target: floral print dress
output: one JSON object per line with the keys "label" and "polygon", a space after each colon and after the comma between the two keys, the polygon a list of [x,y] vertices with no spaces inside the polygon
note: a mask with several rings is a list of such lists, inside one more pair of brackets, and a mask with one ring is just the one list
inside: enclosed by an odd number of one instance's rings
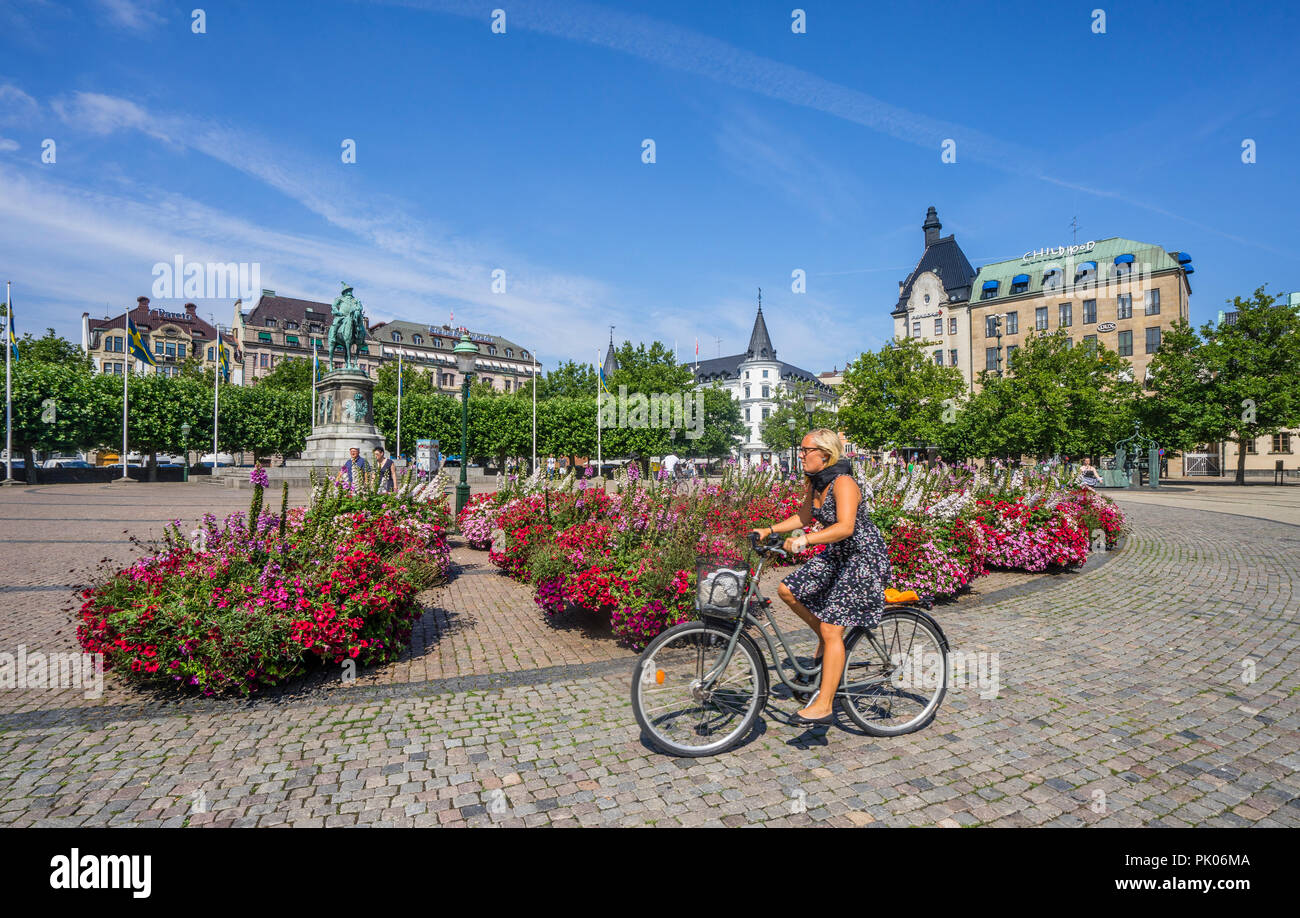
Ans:
{"label": "floral print dress", "polygon": [[[858,507],[853,534],[848,538],[828,545],[826,549],[782,581],[799,601],[821,621],[845,627],[873,627],[879,622],[884,610],[884,589],[891,581],[891,569],[886,545],[879,531],[871,519],[867,501],[864,496]],[[837,521],[833,486],[838,477],[826,489],[822,506],[812,508],[812,517],[825,528]]]}

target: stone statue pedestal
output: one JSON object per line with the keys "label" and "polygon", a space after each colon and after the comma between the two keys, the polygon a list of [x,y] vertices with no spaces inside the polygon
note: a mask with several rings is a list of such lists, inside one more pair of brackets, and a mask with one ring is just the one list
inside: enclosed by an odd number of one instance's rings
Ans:
{"label": "stone statue pedestal", "polygon": [[332,476],[350,456],[349,450],[355,446],[369,465],[373,463],[373,448],[384,446],[384,438],[375,425],[373,411],[373,380],[360,370],[339,369],[324,374],[317,383],[313,433],[307,437],[302,460],[290,464],[329,468]]}

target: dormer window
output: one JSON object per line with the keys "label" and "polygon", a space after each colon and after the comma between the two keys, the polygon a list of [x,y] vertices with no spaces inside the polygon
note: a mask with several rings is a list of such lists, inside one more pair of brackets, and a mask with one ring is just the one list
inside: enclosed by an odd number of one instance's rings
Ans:
{"label": "dormer window", "polygon": [[1076,285],[1081,284],[1086,284],[1095,282],[1097,266],[1096,262],[1085,262],[1077,266],[1074,282]]}
{"label": "dormer window", "polygon": [[443,344],[441,338],[433,338],[433,346],[436,348],[442,348]]}
{"label": "dormer window", "polygon": [[1063,282],[1063,271],[1058,268],[1054,268],[1047,271],[1043,277],[1043,290],[1051,290],[1059,288]]}
{"label": "dormer window", "polygon": [[285,328],[291,330],[295,330],[299,328],[299,323],[291,320],[287,320],[285,324]]}
{"label": "dormer window", "polygon": [[993,298],[998,295],[999,281],[991,280],[984,283],[982,288],[981,299],[985,300]]}
{"label": "dormer window", "polygon": [[495,346],[489,344],[488,351],[489,355],[495,356],[497,354],[497,350]]}
{"label": "dormer window", "polygon": [[273,318],[269,318],[265,320],[264,326],[269,328],[273,328],[277,327],[277,321]]}
{"label": "dormer window", "polygon": [[504,355],[508,358],[513,358],[513,348],[507,348]]}
{"label": "dormer window", "polygon": [[400,332],[395,331],[391,332],[391,340],[395,342],[399,342],[402,340],[402,336]]}
{"label": "dormer window", "polygon": [[1012,280],[1010,290],[1010,295],[1022,294],[1027,292],[1030,279],[1028,275],[1023,274],[1015,276]]}

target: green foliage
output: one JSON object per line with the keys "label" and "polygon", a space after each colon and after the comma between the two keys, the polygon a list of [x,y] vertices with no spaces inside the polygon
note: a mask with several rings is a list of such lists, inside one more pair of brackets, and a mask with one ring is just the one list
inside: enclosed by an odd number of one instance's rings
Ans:
{"label": "green foliage", "polygon": [[[594,398],[597,384],[596,373],[591,364],[566,361],[556,368],[537,379],[537,400],[553,398]],[[521,385],[515,394],[531,401],[532,395],[531,380]]]}
{"label": "green foliage", "polygon": [[940,441],[944,428],[965,391],[963,376],[957,368],[937,366],[927,355],[917,339],[905,338],[876,352],[865,352],[845,369],[838,419],[849,440],[869,449],[878,449],[894,445],[930,446]]}
{"label": "green foliage", "polygon": [[703,434],[699,438],[686,440],[688,455],[708,457],[728,457],[732,450],[745,441],[747,427],[742,418],[742,410],[738,401],[717,383],[703,388],[704,406],[704,417]]}
{"label": "green foliage", "polygon": [[[798,445],[809,430],[823,428],[838,430],[839,421],[834,411],[820,406],[813,411],[810,425],[803,397],[814,385],[808,380],[797,380],[777,389],[777,406],[769,417],[762,422],[760,432],[763,441],[771,450],[784,451],[782,455],[788,455],[791,448]],[[788,422],[792,419],[795,423],[792,431]]]}
{"label": "green foliage", "polygon": [[691,369],[687,366],[678,364],[671,349],[659,341],[654,341],[648,349],[643,343],[634,347],[626,340],[616,351],[619,368],[607,382],[611,393],[618,394],[620,386],[626,386],[629,394],[639,392],[649,395],[653,393],[669,394],[688,391],[692,388],[694,379]]}
{"label": "green foliage", "polygon": [[[44,363],[69,365],[90,371],[93,367],[91,359],[76,345],[57,335],[53,328],[47,328],[46,334],[40,338],[35,338],[29,333],[24,334],[18,341],[20,362],[28,360]],[[3,323],[0,321],[0,335],[3,335]],[[0,306],[0,316],[4,309]]]}
{"label": "green foliage", "polygon": [[[250,387],[222,385],[220,389],[220,417],[218,437],[221,448],[227,450],[251,449],[256,459],[276,453],[286,455],[302,451],[311,429],[311,391],[292,391],[259,385]],[[211,392],[207,399],[208,413],[207,432],[211,435]]]}
{"label": "green foliage", "polygon": [[256,386],[289,391],[309,391],[312,384],[312,366],[310,358],[295,358],[282,359],[268,374],[257,381]]}

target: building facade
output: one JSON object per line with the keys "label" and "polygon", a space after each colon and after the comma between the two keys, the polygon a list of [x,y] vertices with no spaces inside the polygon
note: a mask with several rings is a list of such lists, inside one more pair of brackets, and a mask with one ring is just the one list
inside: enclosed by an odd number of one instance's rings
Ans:
{"label": "building facade", "polygon": [[1009,372],[1009,357],[1032,335],[1065,331],[1071,346],[1104,346],[1128,360],[1132,379],[1143,381],[1164,334],[1176,321],[1190,318],[1190,256],[1151,244],[1114,236],[1108,239],[1027,252],[1020,258],[979,268],[969,309],[973,387],[977,391],[982,370]]}
{"label": "building facade", "polygon": [[[405,363],[433,375],[435,388],[449,392],[457,390],[463,382],[453,350],[465,329],[454,329],[447,325],[432,326],[406,321],[390,321],[371,326],[369,332],[381,362],[396,362],[401,356]],[[489,334],[468,332],[472,341],[479,347],[479,354],[475,359],[475,379],[506,393],[514,392],[525,386],[534,373],[541,375],[542,365],[535,362],[535,354],[508,339]]]}
{"label": "building facade", "polygon": [[[315,343],[323,366],[328,366],[326,338],[332,317],[330,304],[277,295],[274,290],[263,290],[256,304],[248,313],[243,313],[241,301],[236,301],[233,312],[232,333],[240,344],[243,358],[232,381],[242,384],[253,384],[270,373],[282,361],[295,358],[311,360]],[[379,350],[375,343],[368,340],[357,356],[358,365],[371,376],[380,362]]]}
{"label": "building facade", "polygon": [[745,442],[738,449],[739,457],[743,463],[778,462],[786,457],[787,450],[770,447],[762,441],[761,425],[779,406],[780,399],[796,383],[809,383],[824,404],[834,405],[835,391],[810,372],[778,360],[765,323],[760,296],[757,313],[748,346],[744,353],[701,361],[696,364],[688,364],[693,370],[696,384],[718,384],[740,402],[742,417],[748,432]]}
{"label": "building facade", "polygon": [[953,235],[940,236],[942,226],[932,205],[922,226],[924,237],[924,249],[915,269],[899,285],[898,300],[892,312],[896,339],[917,338],[937,364],[959,368],[969,390],[974,381],[974,373],[970,358],[971,330],[969,314],[971,289],[976,273]]}
{"label": "building facade", "polygon": [[[198,316],[196,303],[186,303],[182,312],[173,312],[150,307],[150,298],[141,295],[128,315],[155,359],[157,373],[168,376],[179,375],[183,363],[196,356],[204,369],[218,365],[220,358],[218,347],[224,348],[232,370],[237,366],[237,342],[232,336],[222,333]],[[82,350],[91,358],[96,372],[117,375],[124,374],[130,361],[132,373],[144,371],[146,367],[140,361],[130,359],[127,347],[126,313],[92,320],[88,312],[82,315]]]}

